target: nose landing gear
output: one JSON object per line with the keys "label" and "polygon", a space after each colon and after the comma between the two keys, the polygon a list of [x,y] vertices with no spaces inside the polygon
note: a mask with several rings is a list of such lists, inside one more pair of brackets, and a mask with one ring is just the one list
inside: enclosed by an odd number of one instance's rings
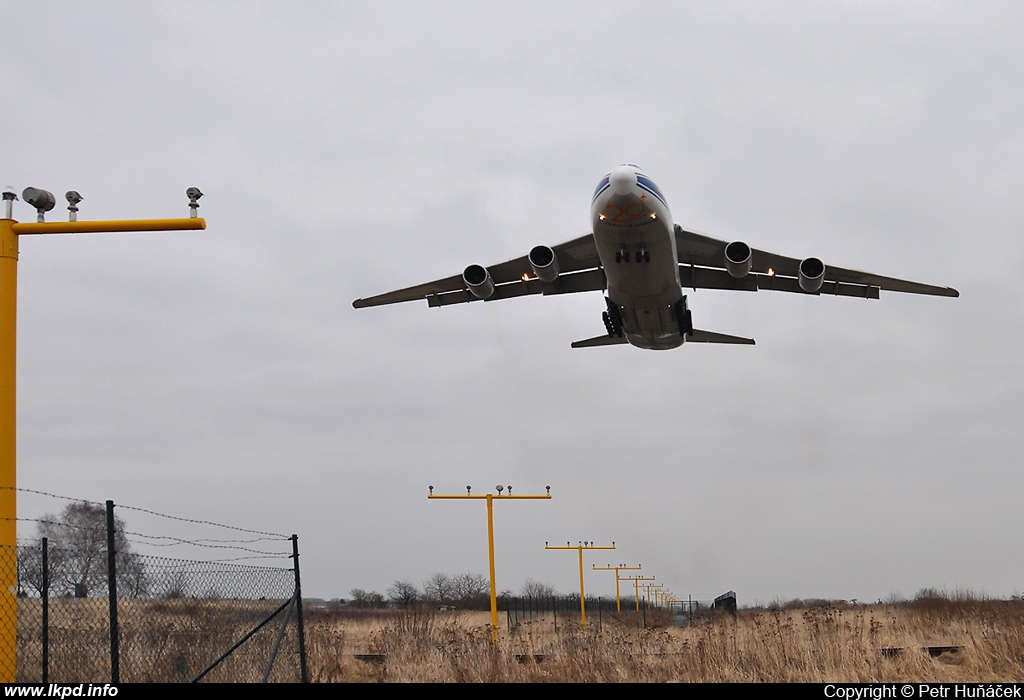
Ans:
{"label": "nose landing gear", "polygon": [[[631,255],[625,244],[620,244],[615,256],[616,263],[629,263],[631,259]],[[650,253],[646,248],[646,243],[640,243],[635,255],[635,260],[637,263],[644,262],[650,262]]]}

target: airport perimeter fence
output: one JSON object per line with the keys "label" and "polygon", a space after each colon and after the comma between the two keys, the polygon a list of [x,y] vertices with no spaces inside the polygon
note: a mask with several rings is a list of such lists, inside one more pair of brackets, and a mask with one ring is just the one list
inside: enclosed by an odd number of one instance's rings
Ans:
{"label": "airport perimeter fence", "polygon": [[[0,552],[4,572],[16,571],[16,610],[10,610],[14,597],[0,601],[1,631],[10,629],[16,613],[18,682],[305,682],[307,677],[297,537],[274,536],[291,542],[292,555],[292,567],[281,568],[141,555],[132,551],[123,529],[115,526],[114,503],[106,502],[106,528],[79,526],[74,541],[78,546],[56,546],[47,538],[20,540],[16,552]],[[206,545],[230,549],[255,551],[238,545]]]}
{"label": "airport perimeter fence", "polygon": [[[674,624],[690,624],[718,606],[715,600],[680,600],[653,606],[642,596],[638,602],[634,596],[621,598],[617,605],[615,598],[589,597],[584,600],[588,625],[595,625],[600,629],[606,624],[611,624],[646,627],[656,624],[664,624],[666,614]],[[579,625],[582,617],[580,598],[576,596],[509,597],[504,600],[509,630],[522,623],[548,622],[555,627],[565,624]],[[733,594],[733,612],[735,609],[735,599]]]}

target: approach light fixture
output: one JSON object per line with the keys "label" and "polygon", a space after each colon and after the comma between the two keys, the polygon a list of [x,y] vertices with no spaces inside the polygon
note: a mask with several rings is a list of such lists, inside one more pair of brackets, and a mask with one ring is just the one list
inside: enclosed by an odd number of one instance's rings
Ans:
{"label": "approach light fixture", "polygon": [[5,204],[5,218],[12,219],[13,215],[13,201],[18,199],[16,192],[12,186],[9,185],[3,189],[2,198]]}
{"label": "approach light fixture", "polygon": [[37,222],[44,222],[44,217],[45,213],[53,209],[55,205],[55,198],[51,192],[41,189],[32,187],[24,188],[22,195],[23,200],[37,209]]}
{"label": "approach light fixture", "polygon": [[189,187],[186,191],[186,195],[189,199],[190,215],[192,219],[198,217],[197,210],[199,208],[198,199],[202,197],[203,193],[196,187]]}
{"label": "approach light fixture", "polygon": [[66,192],[65,197],[69,204],[68,208],[69,214],[69,221],[77,221],[77,212],[79,211],[77,204],[83,200],[83,197],[76,191],[73,190]]}

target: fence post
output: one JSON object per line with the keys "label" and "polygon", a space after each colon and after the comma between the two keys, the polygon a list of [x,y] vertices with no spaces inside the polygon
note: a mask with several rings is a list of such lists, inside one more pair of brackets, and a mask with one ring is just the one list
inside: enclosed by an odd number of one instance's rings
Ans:
{"label": "fence post", "polygon": [[119,631],[117,613],[117,591],[115,553],[115,537],[114,504],[113,500],[106,500],[106,508],[108,593],[109,613],[110,649],[110,661],[111,683],[115,684],[119,683]]}
{"label": "fence post", "polygon": [[291,538],[292,542],[294,565],[295,589],[295,597],[297,608],[297,620],[300,661],[301,679],[301,683],[308,683],[307,664],[304,631],[304,623],[302,605],[301,583],[299,563],[298,538],[297,534],[293,534]]}
{"label": "fence post", "polygon": [[48,684],[48,671],[49,657],[48,653],[49,641],[48,635],[49,601],[49,575],[48,552],[48,538],[43,537],[41,541],[42,551],[42,589],[41,593],[42,615],[42,682],[44,686]]}

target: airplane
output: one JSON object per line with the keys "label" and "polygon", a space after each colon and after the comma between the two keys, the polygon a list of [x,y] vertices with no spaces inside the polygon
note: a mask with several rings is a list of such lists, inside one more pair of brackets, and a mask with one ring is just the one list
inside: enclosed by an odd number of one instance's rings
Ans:
{"label": "airplane", "polygon": [[833,295],[878,299],[880,290],[958,298],[957,290],[831,266],[812,256],[800,260],[754,249],[742,241],[723,241],[674,225],[666,199],[656,184],[635,164],[617,166],[600,180],[593,196],[591,210],[592,233],[551,247],[539,244],[525,256],[489,267],[471,263],[462,274],[354,301],[352,306],[360,308],[423,299],[432,307],[483,300],[488,301],[535,294],[550,295],[605,290],[606,309],[602,314],[606,334],[572,343],[573,348],[628,344],[644,349],[669,350],[688,342],[754,345],[753,339],[694,329],[685,289],[772,290],[815,295]]}

